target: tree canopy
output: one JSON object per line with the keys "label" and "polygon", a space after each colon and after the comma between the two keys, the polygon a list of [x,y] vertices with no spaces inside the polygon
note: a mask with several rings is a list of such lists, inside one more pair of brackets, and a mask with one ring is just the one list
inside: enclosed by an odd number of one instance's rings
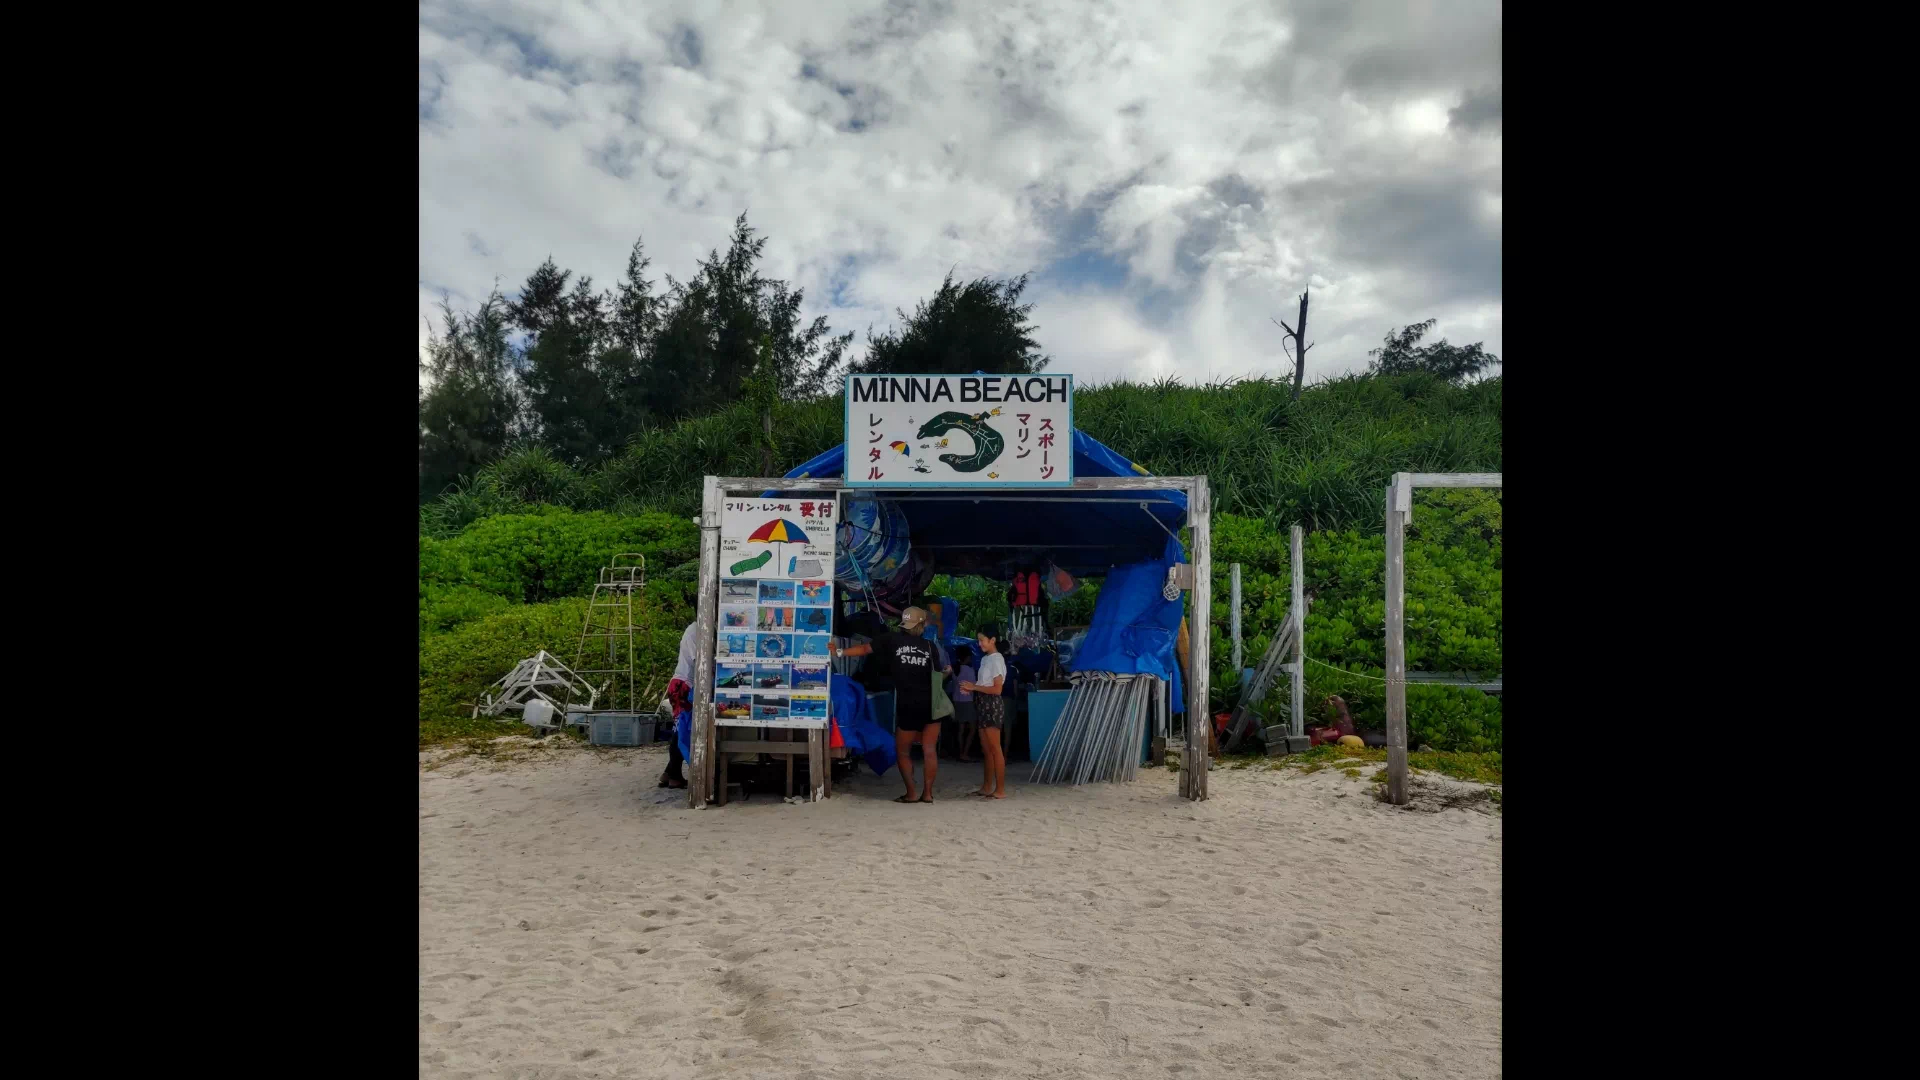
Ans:
{"label": "tree canopy", "polygon": [[1430,319],[1389,332],[1382,347],[1369,352],[1368,373],[1374,375],[1402,375],[1421,372],[1437,376],[1451,383],[1463,382],[1500,363],[1498,356],[1485,352],[1481,342],[1463,346],[1450,345],[1445,339],[1423,346],[1419,342],[1437,324],[1437,320]]}
{"label": "tree canopy", "polygon": [[1017,302],[1029,281],[1026,275],[1002,281],[982,277],[964,285],[956,283],[950,271],[932,298],[921,302],[912,315],[897,310],[900,326],[876,336],[869,332],[868,355],[853,368],[862,374],[969,374],[979,370],[993,374],[1033,374],[1050,363],[1035,341],[1029,316],[1032,305]]}
{"label": "tree canopy", "polygon": [[[768,240],[749,225],[744,212],[735,221],[724,250],[712,249],[684,282],[664,273],[656,281],[642,240],[632,243],[624,275],[608,290],[546,258],[510,296],[497,287],[472,312],[456,313],[447,301],[418,367],[429,378],[419,395],[419,482],[421,503],[468,484],[514,447],[526,459],[565,469],[593,469],[684,421],[714,416],[755,396],[758,433],[738,432],[744,443],[765,443],[775,408],[787,411],[837,392],[842,372],[902,374],[1034,374],[1050,364],[1035,338],[1031,304],[1020,302],[1030,277],[957,281],[950,270],[930,297],[881,334],[869,330],[866,356],[849,365],[852,332],[834,334],[825,317],[803,319],[805,292],[761,270]],[[1501,362],[1478,343],[1457,347],[1444,340],[1422,344],[1435,319],[1396,329],[1370,355],[1368,375],[1428,374],[1458,386]]]}

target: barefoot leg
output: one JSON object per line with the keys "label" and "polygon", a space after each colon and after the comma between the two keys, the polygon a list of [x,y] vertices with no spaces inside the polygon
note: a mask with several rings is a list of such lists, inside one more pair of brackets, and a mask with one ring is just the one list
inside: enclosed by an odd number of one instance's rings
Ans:
{"label": "barefoot leg", "polygon": [[937,770],[937,746],[941,725],[938,721],[929,724],[921,734],[921,742],[923,753],[922,771],[923,778],[921,802],[933,802],[933,792]]}
{"label": "barefoot leg", "polygon": [[917,800],[919,796],[915,788],[912,758],[912,748],[919,735],[916,731],[897,730],[896,735],[897,767],[905,786],[905,795],[912,800]]}

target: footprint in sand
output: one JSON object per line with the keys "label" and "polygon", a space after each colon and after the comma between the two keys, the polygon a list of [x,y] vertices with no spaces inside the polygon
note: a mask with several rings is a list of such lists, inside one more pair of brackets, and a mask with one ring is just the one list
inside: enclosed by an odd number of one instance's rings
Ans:
{"label": "footprint in sand", "polygon": [[1367,1021],[1376,1020],[1386,1015],[1386,1010],[1382,1005],[1378,994],[1368,991],[1357,992],[1351,1006],[1351,1010],[1359,1019]]}

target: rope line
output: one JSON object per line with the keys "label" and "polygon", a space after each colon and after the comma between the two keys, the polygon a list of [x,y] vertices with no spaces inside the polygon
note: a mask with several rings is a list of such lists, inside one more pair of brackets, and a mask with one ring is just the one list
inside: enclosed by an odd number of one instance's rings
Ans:
{"label": "rope line", "polygon": [[[1320,666],[1343,674],[1371,680],[1377,682],[1385,683],[1389,680],[1346,670],[1303,655],[1303,659]],[[1404,679],[1399,681],[1404,683]]]}

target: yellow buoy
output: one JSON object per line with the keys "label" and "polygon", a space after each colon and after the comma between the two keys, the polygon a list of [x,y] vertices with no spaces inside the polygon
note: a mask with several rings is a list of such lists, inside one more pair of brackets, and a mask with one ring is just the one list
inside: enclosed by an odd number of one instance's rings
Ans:
{"label": "yellow buoy", "polygon": [[1353,735],[1346,735],[1340,737],[1338,741],[1339,745],[1348,747],[1361,748],[1365,746],[1364,742],[1360,737]]}

